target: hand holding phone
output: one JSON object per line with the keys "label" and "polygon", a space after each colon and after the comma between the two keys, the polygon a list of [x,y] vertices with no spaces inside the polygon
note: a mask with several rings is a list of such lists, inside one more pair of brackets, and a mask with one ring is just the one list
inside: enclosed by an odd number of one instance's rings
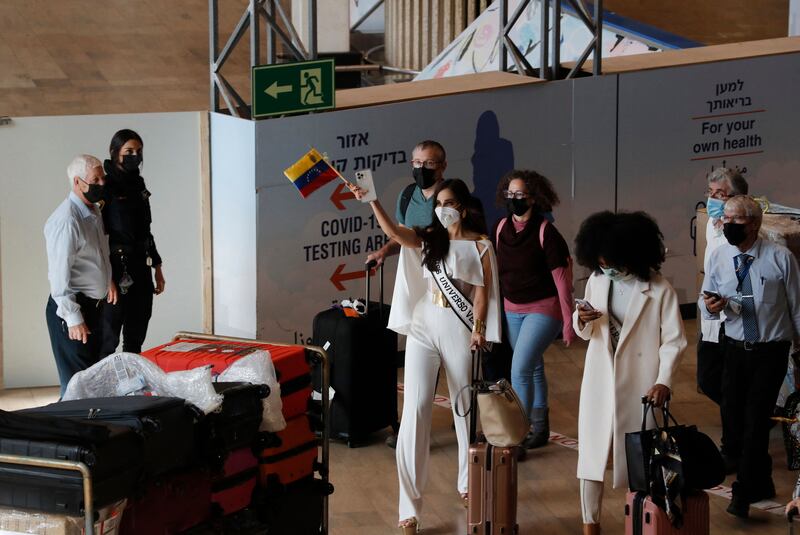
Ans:
{"label": "hand holding phone", "polygon": [[366,169],[355,172],[356,184],[365,194],[360,199],[362,203],[367,203],[371,201],[377,200],[372,172],[370,169]]}
{"label": "hand holding phone", "polygon": [[584,299],[575,298],[575,302],[578,307],[584,310],[591,311],[595,311],[594,307],[586,300]]}
{"label": "hand holding phone", "polygon": [[703,294],[707,297],[715,300],[719,300],[723,297],[718,293],[706,290],[703,290]]}

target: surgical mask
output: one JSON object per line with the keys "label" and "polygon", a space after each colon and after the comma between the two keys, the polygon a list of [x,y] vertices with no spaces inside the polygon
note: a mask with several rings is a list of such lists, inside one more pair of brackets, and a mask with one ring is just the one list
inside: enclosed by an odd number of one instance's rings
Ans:
{"label": "surgical mask", "polygon": [[446,228],[458,222],[461,218],[459,211],[453,208],[449,207],[435,207],[435,213],[442,225]]}
{"label": "surgical mask", "polygon": [[137,172],[141,163],[142,163],[143,159],[141,154],[124,154],[122,161],[122,167],[126,172],[130,173]]}
{"label": "surgical mask", "polygon": [[91,203],[96,203],[104,199],[105,194],[104,191],[104,186],[100,184],[90,184],[79,178],[79,180],[88,186],[88,191],[82,192],[85,199]]}
{"label": "surgical mask", "polygon": [[422,189],[427,189],[434,185],[435,181],[436,169],[429,169],[423,166],[418,168],[413,168],[412,174],[415,181],[418,187]]}
{"label": "surgical mask", "polygon": [[507,199],[507,209],[513,214],[517,216],[522,216],[527,212],[530,207],[528,203],[527,199],[517,199],[513,198],[511,199]]}
{"label": "surgical mask", "polygon": [[608,277],[612,282],[619,282],[629,280],[634,276],[629,273],[625,273],[615,268],[608,268],[600,266],[600,268],[604,275]]}
{"label": "surgical mask", "polygon": [[729,244],[737,246],[746,240],[747,236],[747,232],[744,224],[738,223],[729,223],[723,223],[723,233]]}
{"label": "surgical mask", "polygon": [[716,219],[722,218],[724,214],[724,201],[710,197],[709,197],[706,204],[707,210],[709,217]]}

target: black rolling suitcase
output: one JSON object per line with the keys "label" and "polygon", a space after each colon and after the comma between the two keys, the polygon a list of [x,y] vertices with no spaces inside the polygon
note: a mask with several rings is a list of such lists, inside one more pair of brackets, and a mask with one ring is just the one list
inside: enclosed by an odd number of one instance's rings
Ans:
{"label": "black rolling suitcase", "polygon": [[173,470],[189,466],[197,462],[195,447],[195,423],[199,414],[199,410],[181,398],[138,396],[126,396],[64,401],[19,412],[25,414],[35,414],[106,422],[131,428],[142,437],[144,444],[143,459],[145,478],[150,479]]}
{"label": "black rolling suitcase", "polygon": [[[331,379],[330,383],[335,392],[331,405],[330,416],[331,437],[346,439],[350,447],[361,445],[371,433],[390,426],[397,428],[397,333],[386,329],[390,308],[383,300],[383,267],[379,267],[380,291],[380,303],[370,303],[370,270],[374,265],[366,267],[366,312],[358,317],[347,317],[340,308],[334,308],[318,313],[313,320],[313,344],[325,347],[329,355]],[[319,392],[321,381],[320,374],[314,374],[314,388]]]}
{"label": "black rolling suitcase", "polygon": [[[143,472],[142,456],[143,442],[140,436],[129,428],[106,423],[67,419],[40,415],[30,415],[0,411],[0,454],[85,463],[91,472],[95,511],[130,495],[136,491]],[[0,468],[0,505],[10,507],[75,516],[82,516],[84,508],[83,482],[80,473],[59,469],[1,463]]]}
{"label": "black rolling suitcase", "polygon": [[216,392],[225,396],[220,409],[201,418],[197,427],[199,447],[204,458],[212,463],[215,468],[221,468],[228,453],[246,447],[255,447],[260,441],[259,429],[263,415],[263,401],[270,393],[269,385],[233,382],[218,382],[213,384]]}

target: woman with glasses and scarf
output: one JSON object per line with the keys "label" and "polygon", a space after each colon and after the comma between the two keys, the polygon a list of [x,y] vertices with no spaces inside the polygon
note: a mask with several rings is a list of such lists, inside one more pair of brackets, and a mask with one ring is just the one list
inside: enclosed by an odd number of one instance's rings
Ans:
{"label": "woman with glasses and scarf", "polygon": [[106,174],[106,195],[103,213],[104,226],[108,235],[111,255],[112,277],[119,290],[119,298],[117,304],[104,307],[103,343],[101,355],[106,356],[115,352],[122,334],[122,351],[136,353],[141,352],[152,313],[153,296],[162,293],[165,287],[165,281],[162,270],[162,260],[157,250],[150,227],[151,223],[150,193],[146,188],[140,169],[143,162],[143,140],[137,133],[127,128],[114,133],[109,147],[110,159],[105,160],[104,167]]}
{"label": "woman with glasses and scarf", "polygon": [[[471,351],[500,340],[500,311],[496,263],[492,245],[485,235],[483,219],[466,185],[460,179],[440,181],[436,186],[432,225],[425,228],[407,228],[394,223],[377,200],[369,203],[383,231],[402,246],[388,327],[408,337],[405,354],[404,403],[396,451],[399,486],[399,527],[404,535],[418,531],[422,504],[422,495],[428,476],[432,403],[439,366],[443,366],[447,377],[458,443],[458,471],[457,488],[465,505],[467,497],[469,433],[466,418],[455,414],[455,400],[464,387],[471,383]],[[350,189],[359,200],[366,192],[351,184]]]}
{"label": "woman with glasses and scarf", "polygon": [[507,208],[508,216],[497,222],[492,233],[497,254],[499,277],[508,335],[513,351],[511,370],[512,386],[519,396],[531,422],[531,430],[522,444],[527,450],[543,446],[548,443],[550,433],[547,383],[545,375],[544,352],[558,334],[562,334],[565,345],[569,345],[575,338],[572,323],[573,298],[569,251],[566,242],[546,216],[560,201],[550,181],[534,171],[515,169],[500,180],[497,189],[497,203]]}
{"label": "woman with glasses and scarf", "polygon": [[589,342],[585,360],[579,405],[579,451],[577,475],[579,479],[584,535],[599,535],[604,476],[610,456],[613,463],[613,487],[628,486],[624,433],[638,431],[641,425],[643,395],[658,407],[670,398],[673,379],[680,357],[687,345],[676,292],[659,271],[665,257],[663,237],[655,221],[643,212],[617,214],[607,211],[594,214],[583,222],[575,239],[577,262],[592,271],[586,286],[584,299],[580,301],[573,316],[574,328],[578,335]]}

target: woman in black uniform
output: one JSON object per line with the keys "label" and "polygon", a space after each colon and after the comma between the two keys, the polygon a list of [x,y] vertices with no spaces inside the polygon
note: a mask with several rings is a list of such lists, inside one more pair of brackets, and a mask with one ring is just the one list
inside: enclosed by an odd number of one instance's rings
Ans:
{"label": "woman in black uniform", "polygon": [[[162,271],[162,260],[157,250],[150,228],[151,223],[150,194],[139,171],[143,160],[143,141],[137,133],[127,128],[114,133],[110,145],[110,159],[104,161],[106,176],[106,199],[102,213],[111,253],[112,277],[119,290],[119,299],[116,305],[104,307],[104,321],[102,357],[116,352],[121,332],[123,339],[122,351],[140,353],[152,311],[153,295],[164,292],[165,281]],[[151,271],[155,270],[155,285]]]}

